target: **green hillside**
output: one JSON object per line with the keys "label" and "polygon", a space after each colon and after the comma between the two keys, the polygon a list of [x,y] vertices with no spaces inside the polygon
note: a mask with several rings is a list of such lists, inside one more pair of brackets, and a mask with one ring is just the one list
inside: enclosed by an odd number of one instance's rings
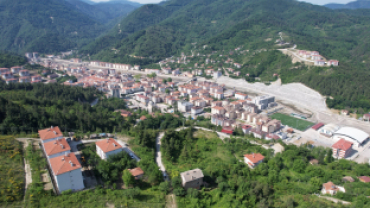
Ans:
{"label": "green hillside", "polygon": [[[80,0],[59,0],[62,2],[67,6],[72,8],[72,9],[80,11],[84,14],[85,14],[91,18],[101,23],[107,23],[117,18],[121,19],[125,16],[130,12],[136,9],[138,7],[129,4],[115,3],[104,2],[92,5],[87,3]],[[115,24],[119,22],[115,21],[114,20]]]}
{"label": "green hillside", "polygon": [[51,52],[62,51],[74,48],[85,44],[105,30],[105,26],[95,21],[83,14],[66,6],[58,0],[2,0],[0,3],[0,26],[2,29],[0,32],[0,50],[6,50],[21,53],[26,51]]}

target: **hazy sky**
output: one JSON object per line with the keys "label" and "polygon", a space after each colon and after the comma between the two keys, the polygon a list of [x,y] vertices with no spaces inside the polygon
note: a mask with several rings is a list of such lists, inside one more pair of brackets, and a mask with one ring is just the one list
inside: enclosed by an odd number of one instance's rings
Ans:
{"label": "hazy sky", "polygon": [[[302,1],[309,2],[313,4],[324,5],[322,4],[333,3],[342,3],[342,4],[350,2],[356,0],[300,0]],[[137,2],[144,4],[151,3],[157,3],[163,1],[161,0],[131,0]],[[93,0],[91,1],[99,2],[110,1],[108,0]]]}

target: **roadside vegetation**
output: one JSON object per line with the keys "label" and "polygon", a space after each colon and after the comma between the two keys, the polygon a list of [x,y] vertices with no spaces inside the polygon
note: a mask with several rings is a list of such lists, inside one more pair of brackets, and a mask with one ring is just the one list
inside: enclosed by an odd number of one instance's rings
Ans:
{"label": "roadside vegetation", "polygon": [[24,167],[23,160],[23,150],[20,142],[16,140],[11,136],[0,136],[0,162],[1,160],[0,169],[0,203],[5,202],[9,202],[18,201],[22,200],[24,195],[25,177]]}

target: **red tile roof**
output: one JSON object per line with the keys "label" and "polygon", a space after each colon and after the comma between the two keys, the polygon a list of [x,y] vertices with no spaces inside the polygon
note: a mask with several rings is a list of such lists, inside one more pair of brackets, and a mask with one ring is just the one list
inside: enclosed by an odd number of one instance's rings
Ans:
{"label": "red tile roof", "polygon": [[351,148],[353,144],[352,142],[347,141],[344,139],[340,139],[340,140],[336,142],[336,143],[332,145],[332,148],[343,150],[345,151]]}
{"label": "red tile roof", "polygon": [[63,135],[61,131],[58,126],[54,127],[53,127],[41,130],[38,131],[39,135],[41,139],[42,140],[46,140],[55,138],[59,137],[63,137]]}
{"label": "red tile roof", "polygon": [[102,151],[106,153],[109,152],[122,148],[122,147],[118,142],[111,138],[107,139],[106,139],[96,142],[96,144]]}
{"label": "red tile roof", "polygon": [[250,154],[247,154],[243,156],[246,157],[248,159],[253,163],[257,163],[265,158],[264,157],[264,156],[259,153],[254,153]]}
{"label": "red tile roof", "polygon": [[223,127],[223,128],[221,132],[228,134],[233,134],[233,129],[230,127]]}
{"label": "red tile roof", "polygon": [[317,130],[323,126],[325,125],[322,123],[318,123],[310,128],[313,128],[311,129]]}
{"label": "red tile roof", "polygon": [[59,139],[52,142],[45,143],[44,146],[45,152],[47,156],[49,156],[66,151],[71,150],[71,149],[66,139],[62,138],[63,139]]}
{"label": "red tile roof", "polygon": [[139,176],[144,174],[144,171],[139,167],[132,169],[128,169],[129,171],[134,177]]}
{"label": "red tile roof", "polygon": [[361,176],[359,177],[358,177],[360,181],[366,183],[370,182],[370,177],[366,176]]}
{"label": "red tile roof", "polygon": [[67,153],[69,154],[50,159],[50,165],[54,174],[56,175],[60,175],[74,170],[82,168],[79,162],[74,153]]}
{"label": "red tile roof", "polygon": [[323,185],[325,189],[325,190],[329,191],[330,190],[338,190],[337,186],[332,182],[330,181],[328,182],[323,184]]}

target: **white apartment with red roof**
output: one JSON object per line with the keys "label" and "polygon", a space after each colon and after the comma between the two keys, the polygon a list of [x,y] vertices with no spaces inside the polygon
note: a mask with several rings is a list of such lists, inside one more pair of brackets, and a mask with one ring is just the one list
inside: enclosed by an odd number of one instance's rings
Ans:
{"label": "white apartment with red roof", "polygon": [[235,94],[235,98],[239,100],[244,100],[248,98],[248,95],[246,94],[241,93],[237,92]]}
{"label": "white apartment with red roof", "polygon": [[110,156],[114,155],[123,151],[123,149],[121,145],[115,140],[111,138],[109,138],[97,142],[95,143],[96,145],[96,149],[97,153],[103,160],[107,160]]}
{"label": "white apartment with red roof", "polygon": [[60,139],[56,140],[44,144],[44,151],[47,158],[49,160],[56,157],[62,156],[71,152],[71,149],[68,143],[65,138]]}
{"label": "white apartment with red roof", "polygon": [[248,154],[244,155],[244,161],[250,168],[254,168],[259,164],[263,162],[264,156],[259,153],[251,153],[253,154]]}
{"label": "white apartment with red roof", "polygon": [[55,157],[50,159],[49,162],[52,172],[53,177],[57,185],[58,189],[60,193],[64,191],[69,190],[75,191],[84,189],[85,187],[84,186],[82,174],[82,167],[75,155],[74,153],[65,153],[67,154],[61,156]]}
{"label": "white apartment with red roof", "polygon": [[46,129],[40,130],[38,131],[40,138],[42,144],[56,140],[64,138],[63,137],[63,135],[61,131],[58,126],[55,127],[51,126],[51,127]]}

